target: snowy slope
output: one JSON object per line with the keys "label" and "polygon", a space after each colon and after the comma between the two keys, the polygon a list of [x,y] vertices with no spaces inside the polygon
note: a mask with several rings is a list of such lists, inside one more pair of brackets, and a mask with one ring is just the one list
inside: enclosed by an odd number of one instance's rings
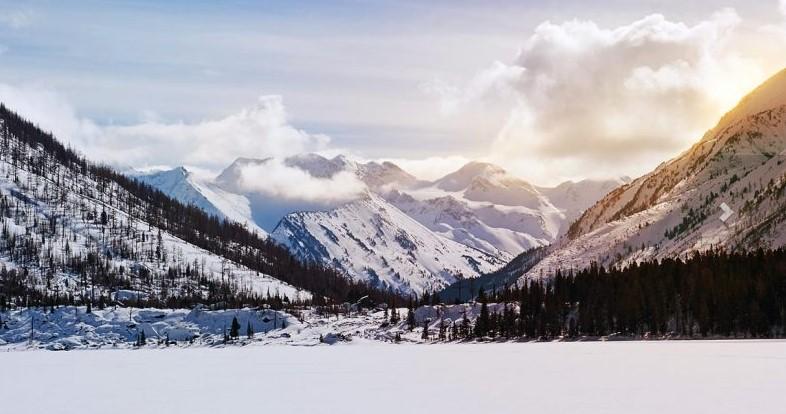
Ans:
{"label": "snowy slope", "polygon": [[139,173],[133,175],[139,180],[160,190],[166,194],[186,204],[192,204],[212,215],[237,222],[246,226],[250,230],[264,237],[268,234],[253,221],[249,201],[245,196],[227,191],[206,180],[201,180],[196,177],[184,167],[178,167],[172,170],[158,171],[145,174]]}
{"label": "snowy slope", "polygon": [[[585,212],[570,228],[567,234],[544,260],[526,274],[532,277],[541,274],[548,274],[556,268],[584,267],[594,260],[604,264],[621,264],[647,259],[682,256],[687,253],[715,248],[742,249],[781,247],[786,244],[786,95],[786,70],[775,76],[745,98],[696,144],[679,156],[659,166],[656,170],[613,191]],[[726,222],[720,220],[723,202],[735,212]]]}
{"label": "snowy slope", "polygon": [[[4,287],[10,289],[13,272],[26,275],[24,286],[37,289],[44,295],[69,296],[79,300],[113,297],[124,291],[127,297],[158,298],[177,297],[183,295],[206,296],[211,288],[226,288],[228,292],[263,295],[276,293],[294,299],[308,299],[311,295],[270,276],[256,272],[187,242],[150,224],[146,219],[156,212],[147,203],[129,192],[117,182],[99,178],[86,172],[81,165],[65,164],[55,155],[57,151],[47,151],[42,144],[32,147],[3,129],[6,119],[0,119],[0,206],[5,212],[1,218],[0,255],[0,268],[10,273],[5,275]],[[11,298],[19,294],[17,290],[10,293]]]}
{"label": "snowy slope", "polygon": [[550,244],[565,230],[567,223],[604,195],[624,181],[620,180],[569,182],[553,188],[536,187],[525,181],[512,176],[499,166],[478,162],[471,162],[455,172],[433,182],[406,189],[389,191],[383,194],[391,203],[435,232],[453,240],[479,249],[507,260],[528,249]]}
{"label": "snowy slope", "polygon": [[566,223],[571,223],[577,219],[584,211],[596,203],[601,198],[613,190],[632,181],[627,176],[615,179],[599,180],[593,180],[589,179],[576,182],[570,181],[562,183],[555,187],[537,187],[538,191],[546,197],[553,204],[563,211],[566,217]]}
{"label": "snowy slope", "polygon": [[407,292],[436,291],[452,283],[460,277],[475,277],[482,273],[488,272],[503,264],[501,260],[480,251],[437,235],[375,194],[369,193],[366,197],[333,210],[324,212],[300,212],[287,215],[271,234],[274,239],[285,245],[299,257],[316,262],[331,264],[345,271],[353,278],[371,281],[375,285]]}

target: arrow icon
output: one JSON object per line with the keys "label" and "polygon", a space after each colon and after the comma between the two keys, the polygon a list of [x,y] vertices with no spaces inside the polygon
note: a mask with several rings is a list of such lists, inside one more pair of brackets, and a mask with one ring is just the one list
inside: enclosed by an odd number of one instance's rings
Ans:
{"label": "arrow icon", "polygon": [[722,203],[721,203],[720,207],[723,212],[721,216],[720,215],[720,220],[725,223],[734,213],[734,211],[724,202]]}

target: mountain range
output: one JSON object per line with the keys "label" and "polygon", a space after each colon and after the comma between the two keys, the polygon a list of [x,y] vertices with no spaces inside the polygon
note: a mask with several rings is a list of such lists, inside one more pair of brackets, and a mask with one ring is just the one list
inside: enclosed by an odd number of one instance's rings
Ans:
{"label": "mountain range", "polygon": [[[499,268],[522,251],[552,243],[583,210],[628,179],[568,182],[555,187],[537,187],[490,163],[470,162],[458,170],[434,181],[420,180],[391,162],[359,162],[342,155],[330,158],[315,154],[302,154],[281,160],[239,158],[212,179],[198,179],[183,167],[144,174],[136,174],[136,178],[185,203],[191,203],[212,214],[243,223],[260,234],[269,233],[272,239],[285,246],[300,259],[336,267],[354,279],[369,281],[381,287],[406,292],[436,291],[458,280],[475,277]],[[331,180],[342,174],[350,174],[362,187],[356,196],[340,202],[286,197],[257,189],[249,183],[249,169],[262,173],[282,165],[318,180]]]}
{"label": "mountain range", "polygon": [[[585,269],[596,263],[607,268],[632,266],[644,261],[679,258],[710,250],[745,251],[786,246],[786,71],[782,71],[754,90],[690,148],[637,179],[567,182],[554,187],[535,186],[490,163],[472,162],[436,180],[421,180],[391,162],[361,162],[342,155],[330,158],[317,154],[303,154],[282,159],[238,159],[214,178],[203,178],[184,168],[126,175],[84,159],[29,122],[0,105],[0,256],[4,299],[41,301],[129,297],[161,305],[167,300],[219,301],[231,297],[252,302],[272,297],[319,301],[350,296],[425,293],[451,288],[461,296],[479,286],[496,289],[513,283],[549,277],[558,271]],[[281,174],[299,178],[300,183],[278,182]]]}

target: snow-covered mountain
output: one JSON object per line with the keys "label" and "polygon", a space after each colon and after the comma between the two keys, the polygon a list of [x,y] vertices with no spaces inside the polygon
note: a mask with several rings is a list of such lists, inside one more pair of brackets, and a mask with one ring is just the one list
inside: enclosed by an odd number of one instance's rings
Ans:
{"label": "snow-covered mountain", "polygon": [[471,162],[455,172],[433,182],[406,189],[389,191],[383,194],[393,204],[435,232],[456,241],[508,260],[525,250],[550,244],[565,230],[567,223],[612,189],[626,181],[622,180],[567,182],[553,188],[537,187],[508,173],[500,167],[489,163]]}
{"label": "snow-covered mountain", "polygon": [[[565,228],[568,221],[621,182],[617,180],[566,183],[554,188],[536,187],[507,173],[504,169],[489,163],[472,162],[434,182],[419,180],[391,162],[358,162],[341,155],[329,158],[316,154],[302,154],[281,160],[238,158],[211,182],[201,182],[189,174],[166,173],[166,178],[174,178],[176,183],[153,176],[143,180],[184,202],[204,206],[206,211],[219,211],[227,218],[253,219],[256,225],[273,233],[273,238],[285,245],[300,258],[321,263],[331,263],[355,279],[370,280],[383,286],[407,290],[435,289],[451,282],[459,272],[464,277],[475,277],[531,248],[551,244]],[[265,167],[280,168],[275,163],[300,171],[317,180],[331,180],[342,174],[350,173],[367,194],[340,203],[309,199],[294,199],[253,189],[246,173],[250,167],[263,174],[257,179],[265,180]],[[416,255],[414,262],[392,266],[387,259],[406,254],[398,243],[383,243],[362,261],[354,262],[358,237],[365,235],[355,224],[373,217],[381,217],[393,225],[376,228],[373,234],[385,240],[407,237],[446,246],[441,253],[448,255],[440,262],[433,262],[433,254]],[[225,201],[235,195],[242,208],[237,211],[228,210]],[[396,278],[383,275],[418,275]],[[348,230],[326,232],[320,228]],[[552,203],[550,196],[559,200],[559,204]],[[463,257],[473,257],[471,264]]]}
{"label": "snow-covered mountain", "polygon": [[375,285],[404,292],[436,291],[464,277],[474,277],[493,270],[505,263],[502,260],[478,250],[442,237],[434,233],[374,193],[369,193],[360,199],[330,211],[292,213],[283,218],[271,235],[276,240],[287,246],[296,256],[312,261],[333,265],[355,278],[371,281]]}
{"label": "snow-covered mountain", "polygon": [[[623,264],[646,259],[676,257],[692,252],[714,248],[737,249],[772,248],[786,245],[786,96],[786,71],[782,71],[748,95],[696,144],[675,158],[662,164],[653,171],[611,192],[582,214],[561,240],[552,247],[549,255],[525,274],[530,277],[549,274],[556,268],[582,268],[595,261],[605,265]],[[728,217],[726,205],[733,213]]]}
{"label": "snow-covered mountain", "polygon": [[186,204],[197,206],[209,214],[214,215],[222,219],[228,219],[244,225],[261,236],[266,238],[267,232],[257,225],[252,217],[249,200],[245,196],[227,191],[207,180],[202,180],[198,178],[184,167],[178,167],[170,170],[159,171],[143,174],[138,172],[134,175],[137,179],[160,190],[166,194]]}
{"label": "snow-covered mountain", "polygon": [[0,296],[4,302],[44,304],[140,300],[161,304],[186,298],[215,304],[219,291],[225,300],[229,294],[238,299],[279,295],[301,300],[310,299],[312,294],[264,273],[261,269],[267,269],[280,260],[291,261],[291,257],[282,249],[271,246],[235,225],[223,225],[210,221],[204,213],[178,203],[107,168],[93,164],[67,149],[53,138],[0,105],[0,282]]}
{"label": "snow-covered mountain", "polygon": [[546,197],[552,203],[563,211],[567,223],[571,223],[577,219],[583,212],[599,200],[599,198],[607,194],[613,190],[631,181],[630,177],[621,177],[616,179],[598,180],[587,179],[576,182],[572,181],[567,181],[562,183],[555,187],[537,187],[538,191]]}

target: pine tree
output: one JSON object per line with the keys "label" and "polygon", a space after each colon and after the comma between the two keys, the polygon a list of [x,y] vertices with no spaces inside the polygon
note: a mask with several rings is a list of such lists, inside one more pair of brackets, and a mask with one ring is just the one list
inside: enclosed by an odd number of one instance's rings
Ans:
{"label": "pine tree", "polygon": [[461,332],[460,334],[463,338],[467,338],[470,336],[471,330],[470,321],[465,310],[463,313],[461,328]]}
{"label": "pine tree", "polygon": [[487,299],[482,290],[480,293],[479,299],[481,302],[481,307],[480,314],[476,321],[475,328],[475,336],[480,337],[486,336],[489,332],[491,322],[487,303]]}
{"label": "pine tree", "polygon": [[395,298],[391,301],[390,309],[391,307],[390,322],[392,324],[396,324],[396,323],[400,322],[400,319],[397,309]]}
{"label": "pine tree", "polygon": [[230,328],[230,334],[231,339],[235,339],[239,337],[239,330],[241,326],[240,325],[237,319],[237,317],[233,317],[233,319]]}
{"label": "pine tree", "polygon": [[247,325],[247,329],[246,332],[248,339],[253,339],[254,333],[253,329],[249,321]]}
{"label": "pine tree", "polygon": [[411,304],[410,303],[410,307],[408,309],[407,320],[407,324],[409,331],[413,331],[416,325],[416,320],[414,311]]}
{"label": "pine tree", "polygon": [[421,339],[426,340],[430,339],[429,338],[429,331],[428,320],[424,320],[423,325],[423,330],[422,334]]}

